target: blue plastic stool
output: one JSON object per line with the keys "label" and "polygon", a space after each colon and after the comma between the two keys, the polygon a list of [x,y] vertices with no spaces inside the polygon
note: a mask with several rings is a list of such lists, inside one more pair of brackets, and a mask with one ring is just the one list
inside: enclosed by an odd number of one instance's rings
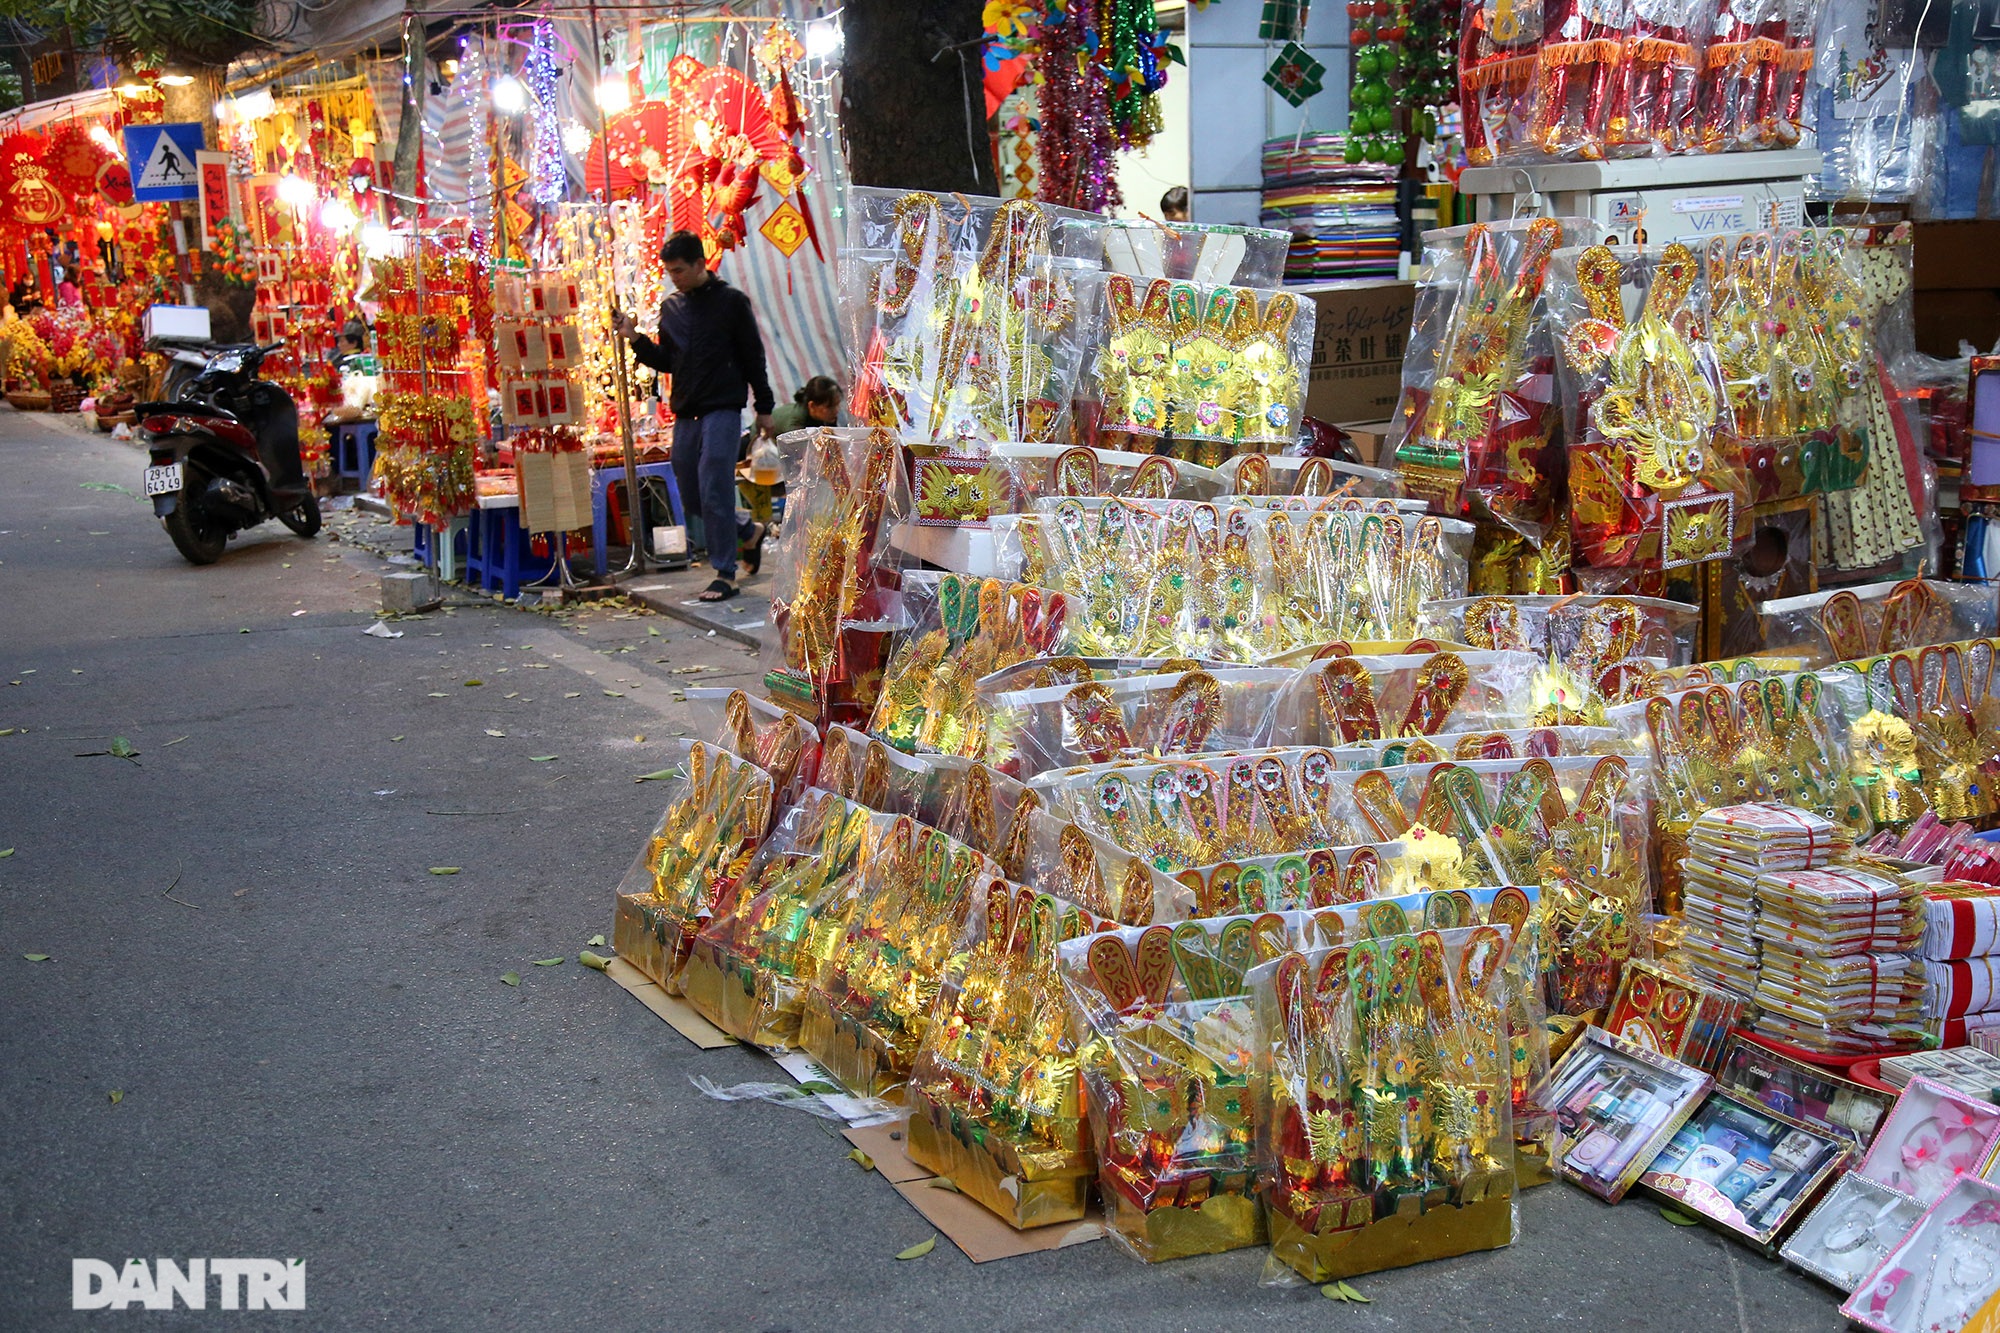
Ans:
{"label": "blue plastic stool", "polygon": [[339,423],[329,429],[334,474],[337,478],[355,481],[357,489],[366,490],[371,476],[379,430],[376,421]]}
{"label": "blue plastic stool", "polygon": [[483,587],[489,592],[497,591],[509,601],[518,597],[524,577],[531,580],[546,577],[555,567],[553,543],[565,540],[567,534],[550,534],[551,556],[537,557],[532,550],[532,535],[521,526],[517,505],[483,510],[478,517],[482,520]]}
{"label": "blue plastic stool", "polygon": [[[607,574],[608,492],[613,482],[622,482],[625,471],[622,465],[595,470],[592,480],[593,547],[594,566],[597,575],[600,579]],[[684,508],[673,474],[670,462],[639,464],[637,471],[641,479],[656,477],[664,480],[674,523],[684,527],[686,523]],[[639,516],[627,513],[628,528],[638,541]]]}
{"label": "blue plastic stool", "polygon": [[455,516],[442,533],[422,522],[413,522],[413,555],[442,581],[457,581],[468,543],[468,519]]}

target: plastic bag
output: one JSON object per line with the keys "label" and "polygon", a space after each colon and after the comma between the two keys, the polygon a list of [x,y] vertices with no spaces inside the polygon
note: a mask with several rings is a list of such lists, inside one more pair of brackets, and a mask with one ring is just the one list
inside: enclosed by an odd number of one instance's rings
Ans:
{"label": "plastic bag", "polygon": [[1815,666],[1924,646],[1991,636],[2000,630],[2000,610],[1993,585],[1913,579],[1869,584],[1765,602],[1757,610],[1765,642],[1770,652],[1802,657]]}
{"label": "plastic bag", "polygon": [[1149,220],[1105,219],[1101,227],[1104,267],[1111,272],[1143,279],[1163,278],[1271,289],[1282,284],[1292,234],[1281,230],[1218,224],[1162,223]]}
{"label": "plastic bag", "polygon": [[612,942],[618,954],[671,994],[680,994],[680,974],[695,934],[748,867],[776,812],[773,778],[764,770],[728,751],[698,741],[687,743],[675,763],[684,775],[669,782],[668,803],[656,828],[617,888]]}
{"label": "plastic bag", "polygon": [[1204,756],[1137,764],[1114,764],[1056,771],[1036,777],[1029,785],[1047,798],[1051,809],[1169,873],[1231,859],[1373,840],[1369,835],[1341,840],[1330,836],[1324,823],[1325,793],[1333,762],[1323,749],[1270,749],[1229,756]]}
{"label": "plastic bag", "polygon": [[913,1161],[938,1173],[1016,1227],[1025,1228],[1081,1218],[1089,1204],[1096,1163],[1086,1124],[1076,1046],[1055,964],[1060,943],[1119,924],[1091,909],[1018,884],[997,881],[987,887],[984,911],[969,918],[966,933],[947,964],[907,1091],[911,1109],[907,1145]]}
{"label": "plastic bag", "polygon": [[[1512,1105],[1513,1061],[1506,1018],[1510,1002],[1505,973],[1513,932],[1502,925],[1365,939],[1337,948],[1290,952],[1252,971],[1263,1094],[1257,1118],[1259,1191],[1268,1208],[1273,1265],[1286,1264],[1309,1281],[1321,1282],[1512,1243],[1517,1227]],[[1427,1219],[1417,1230],[1410,1214]]]}
{"label": "plastic bag", "polygon": [[1635,754],[1635,740],[1616,727],[1566,726],[1450,731],[1419,737],[1389,737],[1333,746],[1329,751],[1342,770],[1361,770],[1411,764],[1453,761],[1573,757]]}
{"label": "plastic bag", "polygon": [[1370,900],[1398,889],[1403,879],[1403,846],[1398,841],[1324,848],[1236,860],[1181,870],[1175,877],[1195,895],[1195,914],[1204,916],[1246,912],[1310,910]]}
{"label": "plastic bag", "polygon": [[990,735],[986,756],[1004,772],[1026,779],[1051,769],[1112,761],[1253,748],[1269,744],[1277,700],[1296,674],[1286,670],[1248,668],[1131,677],[1109,683],[1094,681],[990,694]]}
{"label": "plastic bag", "polygon": [[1298,432],[1306,377],[1310,369],[1315,306],[1291,293],[1157,279],[1143,282],[1116,273],[1105,281],[1105,331],[1090,368],[1090,387],[1099,404],[1097,443],[1109,448],[1161,453],[1212,468],[1236,454],[1292,445]]}
{"label": "plastic bag", "polygon": [[1008,891],[992,861],[941,832],[903,816],[872,847],[843,936],[833,943],[804,998],[798,1043],[856,1095],[881,1097],[896,1094],[907,1080],[928,1023],[945,965],[970,917],[984,913],[990,887]]}
{"label": "plastic bag", "polygon": [[1031,508],[1033,500],[1116,495],[1132,499],[1212,500],[1228,490],[1228,480],[1222,472],[1158,454],[1131,453],[1076,445],[1007,443],[993,446],[992,459],[1008,469],[1017,508]]}
{"label": "plastic bag", "polygon": [[1690,664],[1695,655],[1700,610],[1690,604],[1655,598],[1586,596],[1492,596],[1427,603],[1423,625],[1432,632],[1482,648],[1526,650],[1541,656],[1546,666],[1535,683],[1533,720],[1540,725],[1601,721],[1604,706],[1641,697],[1663,667]]}
{"label": "plastic bag", "polygon": [[1345,496],[1392,499],[1401,497],[1401,484],[1395,471],[1325,458],[1300,458],[1263,454],[1245,454],[1228,460],[1217,471],[1226,480],[1228,493],[1239,498],[1246,496]]}
{"label": "plastic bag", "polygon": [[2000,814],[2000,793],[1992,776],[2000,771],[2000,698],[1993,694],[1993,663],[2000,641],[1980,640],[1910,649],[1843,664],[1824,673],[1849,735],[1854,780],[1876,825],[1901,827],[1928,813],[1939,819],[1988,825]]}
{"label": "plastic bag", "polygon": [[829,428],[814,432],[801,465],[799,486],[792,488],[783,541],[775,554],[767,685],[814,709],[821,721],[860,721],[874,705],[872,684],[885,644],[887,627],[870,629],[892,612],[898,558],[886,540],[887,527],[907,510],[907,497],[898,443],[890,432]]}
{"label": "plastic bag", "polygon": [[1061,944],[1057,964],[1073,1023],[1084,1037],[1078,1052],[1109,1233],[1144,1260],[1155,1261],[1258,1245],[1265,1239],[1264,1220],[1254,1193],[1256,1023],[1244,978],[1250,967],[1286,952],[1293,941],[1283,917],[1209,919],[1101,933]]}
{"label": "plastic bag", "polygon": [[1405,881],[1430,890],[1514,884],[1539,884],[1548,945],[1544,953],[1546,1000],[1553,1013],[1584,1014],[1609,1002],[1624,962],[1644,945],[1636,937],[1652,896],[1647,855],[1653,818],[1644,759],[1607,757],[1458,762],[1339,773],[1329,785],[1328,826],[1341,840],[1394,839],[1403,843],[1402,865]]}
{"label": "plastic bag", "polygon": [[682,972],[683,993],[709,1020],[738,1039],[769,1048],[796,1046],[806,992],[843,938],[866,871],[888,837],[908,820],[876,813],[824,790],[812,789],[784,816],[775,832],[760,848],[747,874],[716,905],[713,916],[697,934]]}
{"label": "plastic bag", "polygon": [[[1737,515],[1743,509],[1742,544],[1748,544],[1747,482],[1736,444],[1730,402],[1714,351],[1698,331],[1700,261],[1689,247],[1675,242],[1661,249],[1601,246],[1558,252],[1551,264],[1546,306],[1562,337],[1561,369],[1573,555],[1578,564],[1676,569],[1729,555],[1739,547]],[[1636,308],[1627,313],[1627,287],[1639,290]]]}
{"label": "plastic bag", "polygon": [[979,761],[956,756],[918,755],[915,760],[929,775],[917,813],[923,821],[991,858],[1007,878],[1019,880],[1027,875],[1028,826],[1031,815],[1042,807],[1040,799],[1020,782]]}
{"label": "plastic bag", "polygon": [[1487,519],[1538,540],[1550,522],[1555,480],[1562,462],[1550,454],[1550,437],[1555,425],[1555,342],[1548,322],[1539,317],[1539,305],[1550,259],[1557,250],[1596,238],[1597,225],[1580,219],[1544,219],[1481,225],[1426,235],[1427,247],[1462,246],[1464,259],[1457,290],[1436,301],[1445,322],[1440,332],[1423,331],[1421,341],[1438,349],[1427,389],[1407,393],[1404,408],[1411,424],[1394,454],[1408,493],[1427,499],[1438,513]]}
{"label": "plastic bag", "polygon": [[814,785],[820,766],[820,737],[817,729],[788,710],[732,687],[691,687],[684,691],[694,729],[717,745],[764,768],[771,776],[779,807],[791,804],[805,787]]}
{"label": "plastic bag", "polygon": [[906,755],[876,738],[837,724],[826,729],[817,786],[879,813],[914,815],[920,813],[931,779],[931,769],[918,758]]}
{"label": "plastic bag", "polygon": [[[1100,914],[1134,925],[1176,921],[1195,914],[1196,901],[1192,891],[1173,876],[1056,811],[1037,806],[1026,816],[1021,846],[1022,882],[1062,899],[1100,904],[1107,910]],[[1042,800],[1041,795],[1031,789],[1023,799]]]}
{"label": "plastic bag", "polygon": [[1532,721],[1536,701],[1533,690],[1542,663],[1530,652],[1441,652],[1424,655],[1334,657],[1299,671],[1279,702],[1276,724],[1270,734],[1274,744],[1331,746],[1396,736],[1422,736],[1454,728],[1515,726]]}
{"label": "plastic bag", "polygon": [[860,420],[891,428],[912,441],[946,441],[957,454],[979,454],[985,442],[1003,440],[1051,441],[1067,438],[1069,410],[1098,300],[1096,220],[1030,200],[969,199],[858,188],[850,191],[849,248],[841,255],[841,303],[859,363],[851,407]]}
{"label": "plastic bag", "polygon": [[925,749],[982,758],[987,744],[988,718],[975,686],[980,677],[1023,661],[1062,653],[1071,610],[1067,596],[1025,585],[946,573],[935,581],[936,598],[930,599],[891,660],[870,724],[870,731],[903,750]]}

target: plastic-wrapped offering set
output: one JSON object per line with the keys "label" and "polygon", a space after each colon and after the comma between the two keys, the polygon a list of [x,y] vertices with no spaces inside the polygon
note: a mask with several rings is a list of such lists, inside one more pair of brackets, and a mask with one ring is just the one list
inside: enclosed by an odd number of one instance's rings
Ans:
{"label": "plastic-wrapped offering set", "polygon": [[1282,230],[1213,224],[1161,223],[1145,220],[1106,219],[1101,221],[1104,267],[1108,272],[1139,278],[1166,278],[1258,288],[1281,287],[1292,234]]}
{"label": "plastic-wrapped offering set", "polygon": [[1060,767],[1253,748],[1268,744],[1281,696],[1298,673],[1286,669],[1248,668],[1138,676],[1110,682],[1090,681],[981,695],[991,712],[987,757],[1004,772],[1025,778]]}
{"label": "plastic-wrapped offering set", "polygon": [[1030,785],[1044,794],[1052,808],[1071,817],[1078,824],[1170,873],[1237,859],[1336,845],[1323,820],[1333,763],[1324,750],[1289,748],[1141,763],[1094,766],[1043,774]]}
{"label": "plastic-wrapped offering set", "polygon": [[1395,471],[1320,457],[1301,458],[1267,454],[1243,454],[1226,461],[1217,471],[1224,479],[1233,498],[1264,497],[1310,498],[1344,496],[1377,499],[1399,499],[1402,494]]}
{"label": "plastic-wrapped offering set", "polygon": [[1047,441],[1065,438],[1073,392],[1085,358],[1099,281],[1095,219],[1028,200],[971,199],[857,188],[850,197],[849,248],[842,256],[842,301],[854,346],[862,351],[852,403],[856,416],[914,441],[941,441],[954,453],[983,455],[985,441]]}
{"label": "plastic-wrapped offering set", "polygon": [[1849,741],[1830,690],[1817,675],[1802,673],[1680,691],[1614,710],[1621,722],[1643,717],[1653,748],[1661,832],[1682,836],[1701,812],[1728,805],[1767,800],[1814,811],[1860,836],[1870,831],[1869,815],[1849,778]]}
{"label": "plastic-wrapped offering set", "polygon": [[905,816],[871,852],[845,932],[824,960],[804,1004],[799,1044],[858,1095],[888,1095],[906,1082],[925,1031],[946,960],[961,941],[968,915],[984,912],[988,894],[1012,892],[989,859],[942,833]]}
{"label": "plastic-wrapped offering set", "polygon": [[1473,164],[1789,147],[1799,140],[1820,4],[1805,0],[1644,0],[1628,5],[1597,0],[1484,0],[1461,11],[1460,103],[1465,111],[1466,153]]}
{"label": "plastic-wrapped offering set", "polygon": [[717,687],[693,687],[684,691],[696,734],[714,738],[715,744],[764,769],[769,774],[780,806],[791,803],[806,786],[812,785],[819,770],[821,748],[818,730],[794,713],[761,699],[754,699],[740,689]]}
{"label": "plastic-wrapped offering set", "polygon": [[[1714,350],[1700,337],[1699,262],[1691,249],[1675,242],[1658,251],[1599,245],[1560,252],[1552,262],[1547,303],[1551,318],[1562,331],[1561,361],[1574,556],[1578,563],[1598,567],[1643,567],[1669,570],[1729,555],[1736,547],[1735,507],[1746,486],[1735,444],[1729,400]],[[1626,289],[1639,292],[1635,308],[1628,315]]]}
{"label": "plastic-wrapped offering set", "polygon": [[615,902],[614,943],[617,953],[671,993],[680,992],[680,974],[696,933],[744,872],[775,814],[773,777],[754,762],[700,741],[688,744],[677,765],[683,774],[672,782],[669,800],[655,831],[620,884]]}
{"label": "plastic-wrapped offering set", "polygon": [[1766,874],[1756,880],[1756,935],[1762,946],[1756,998],[1760,1007],[1756,1030],[1794,1045],[1823,1052],[1862,1052],[1918,1035],[1924,991],[1922,963],[1913,955],[1924,929],[1921,901],[1912,882],[1850,865]]}
{"label": "plastic-wrapped offering set", "polygon": [[901,749],[934,751],[981,758],[987,746],[987,720],[976,691],[976,681],[990,672],[1061,652],[1070,609],[1066,596],[1025,585],[947,573],[935,581],[935,594],[892,658],[882,684],[869,730]]}
{"label": "plastic-wrapped offering set", "polygon": [[1069,500],[1039,503],[1037,520],[1025,534],[1023,577],[1070,594],[1080,605],[1069,626],[1078,651],[1109,656],[1185,656],[1252,663],[1298,648],[1340,641],[1411,638],[1423,600],[1462,594],[1463,561],[1452,543],[1463,538],[1436,518],[1397,514],[1327,511],[1301,516],[1224,504]]}
{"label": "plastic-wrapped offering set", "polygon": [[1079,1052],[1100,1186],[1111,1232],[1144,1259],[1159,1260],[1257,1245],[1266,1237],[1263,1216],[1254,1195],[1258,1027],[1245,976],[1256,964],[1276,958],[1295,946],[1286,918],[1268,914],[1122,929],[1066,942],[1059,947],[1057,967],[1084,1040]]}
{"label": "plastic-wrapped offering set", "polygon": [[885,843],[909,822],[896,816],[878,814],[830,792],[813,789],[791,808],[760,849],[750,868],[696,936],[682,974],[683,993],[715,1025],[742,1040],[769,1047],[796,1046],[807,991],[843,939],[868,866]]}
{"label": "plastic-wrapped offering set", "polygon": [[1559,460],[1550,457],[1550,436],[1556,424],[1555,333],[1541,314],[1541,300],[1551,258],[1558,249],[1595,238],[1596,225],[1580,219],[1540,219],[1520,223],[1482,224],[1427,234],[1425,246],[1435,274],[1417,305],[1396,430],[1395,459],[1409,493],[1428,499],[1440,513],[1488,518],[1522,534],[1538,539],[1549,526]]}
{"label": "plastic-wrapped offering set", "polygon": [[1512,932],[1497,926],[1367,938],[1330,949],[1289,952],[1251,975],[1257,1002],[1260,1058],[1269,1064],[1257,1123],[1261,1194],[1268,1206],[1273,1256],[1314,1282],[1508,1244],[1514,1237],[1515,1166],[1506,968]]}
{"label": "plastic-wrapped offering set", "polygon": [[1158,454],[1119,451],[1079,445],[996,444],[992,450],[993,463],[1007,469],[1018,509],[1030,509],[1035,500],[1115,496],[1136,500],[1213,500],[1229,491],[1229,479],[1222,472]]}
{"label": "plastic-wrapped offering set", "polygon": [[1280,703],[1279,721],[1272,734],[1274,742],[1335,746],[1395,737],[1427,737],[1451,728],[1502,727],[1531,720],[1530,691],[1538,664],[1531,654],[1507,652],[1460,652],[1445,650],[1433,653],[1328,658],[1299,670]]}
{"label": "plastic-wrapped offering set", "polygon": [[1614,727],[1552,726],[1490,730],[1446,731],[1423,737],[1396,737],[1332,746],[1330,752],[1342,769],[1357,770],[1453,760],[1458,761],[1626,755],[1634,752],[1633,739]]}
{"label": "plastic-wrapped offering set", "polygon": [[1748,803],[1709,810],[1696,817],[1687,838],[1687,857],[1681,868],[1683,947],[1689,972],[1746,997],[1757,991],[1761,961],[1756,885],[1765,872],[1810,869],[1825,866],[1845,844],[1845,830],[1820,814],[1776,803]]}
{"label": "plastic-wrapped offering set", "polygon": [[1915,578],[1846,588],[1763,602],[1758,607],[1760,630],[1770,652],[1797,654],[1815,665],[1869,658],[1928,645],[1991,637],[2000,629],[2000,606],[1990,585]]}
{"label": "plastic-wrapped offering set", "polygon": [[1403,880],[1401,845],[1394,842],[1323,848],[1246,858],[1180,870],[1175,877],[1193,893],[1199,914],[1206,915],[1248,912],[1305,910],[1374,900],[1383,894],[1396,892]]}
{"label": "plastic-wrapped offering set", "polygon": [[[1059,944],[1121,923],[1048,893],[1001,881],[988,886],[982,912],[971,915],[966,936],[943,970],[936,1008],[917,1055],[909,1092],[908,1148],[913,1160],[940,1173],[1014,1226],[1025,1228],[1080,1218],[1088,1205],[1096,1163],[1086,1128],[1075,1039],[1054,965]],[[1127,921],[1146,922],[1153,904],[1143,901],[1127,909]]]}
{"label": "plastic-wrapped offering set", "polygon": [[1860,681],[1862,698],[1848,705],[1854,781],[1865,797],[1872,817],[1880,825],[1903,826],[1928,814],[1935,819],[1987,825],[2000,813],[2000,703],[1992,694],[1995,640],[1982,639],[1961,643],[1934,644],[1846,663],[1839,669]]}
{"label": "plastic-wrapped offering set", "polygon": [[765,682],[771,689],[816,706],[820,717],[865,718],[874,702],[870,683],[881,665],[896,571],[885,536],[887,525],[905,511],[907,499],[898,441],[892,432],[823,427],[807,443],[780,550],[776,553],[772,602],[773,652]]}
{"label": "plastic-wrapped offering set", "polygon": [[1141,282],[1117,273],[1105,280],[1105,330],[1092,365],[1092,382],[1099,401],[1099,441],[1116,449],[1156,449],[1202,466],[1214,468],[1236,453],[1289,445],[1297,436],[1304,391],[1304,368],[1310,364],[1314,310],[1293,294],[1159,279]]}
{"label": "plastic-wrapped offering set", "polygon": [[1689,665],[1695,656],[1699,609],[1687,603],[1643,597],[1585,595],[1565,596],[1498,595],[1437,601],[1424,607],[1424,626],[1435,634],[1482,649],[1534,651],[1566,677],[1562,684],[1607,702],[1626,702],[1651,683],[1661,669]]}
{"label": "plastic-wrapped offering set", "polygon": [[1644,858],[1650,815],[1643,782],[1628,760],[1616,756],[1593,759],[1477,761],[1336,774],[1330,785],[1328,830],[1342,841],[1400,840],[1406,878],[1440,889],[1479,885],[1540,884],[1540,916],[1546,931],[1542,957],[1550,1011],[1583,1015],[1610,1002],[1623,966],[1630,957],[1651,895]]}

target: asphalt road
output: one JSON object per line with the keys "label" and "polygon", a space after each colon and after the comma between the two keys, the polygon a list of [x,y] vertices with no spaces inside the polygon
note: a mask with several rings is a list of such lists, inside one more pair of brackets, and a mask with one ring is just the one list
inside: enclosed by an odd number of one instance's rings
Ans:
{"label": "asphalt road", "polygon": [[[1148,1267],[1102,1242],[975,1267],[946,1242],[920,1261],[892,1257],[933,1231],[820,1120],[758,1103],[714,1103],[689,1086],[697,1071],[723,1083],[784,1077],[749,1050],[697,1051],[609,981],[573,961],[591,935],[609,931],[611,892],[657,815],[658,787],[632,778],[662,766],[687,718],[674,690],[754,678],[752,656],[665,619],[600,608],[562,619],[477,602],[402,624],[400,640],[366,637],[384,561],[350,542],[303,542],[269,524],[206,570],[184,565],[140,498],[136,450],[0,407],[0,730],[0,916],[0,1330],[259,1324],[316,1329],[880,1330],[1333,1328],[1425,1330],[1827,1330],[1841,1327],[1835,1294],[1706,1230],[1669,1226],[1643,1198],[1611,1208],[1562,1185],[1526,1194],[1515,1247],[1358,1280],[1368,1307],[1262,1285],[1257,1251]],[[302,1257],[308,1276],[304,1313],[70,1311],[72,1259]],[[352,516],[329,527],[382,541],[394,535]]]}

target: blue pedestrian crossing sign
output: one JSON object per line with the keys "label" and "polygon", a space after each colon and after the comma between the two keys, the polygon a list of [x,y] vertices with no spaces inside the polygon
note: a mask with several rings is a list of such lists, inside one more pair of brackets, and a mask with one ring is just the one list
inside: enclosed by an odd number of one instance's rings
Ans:
{"label": "blue pedestrian crossing sign", "polygon": [[203,129],[199,122],[126,126],[124,134],[134,198],[140,201],[197,200],[200,194],[196,154],[204,149]]}

